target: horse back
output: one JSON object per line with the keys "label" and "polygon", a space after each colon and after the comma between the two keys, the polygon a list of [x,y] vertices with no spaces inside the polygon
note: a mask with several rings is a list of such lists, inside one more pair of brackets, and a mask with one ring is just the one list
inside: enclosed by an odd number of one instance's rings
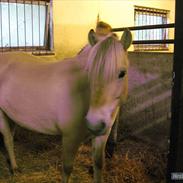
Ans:
{"label": "horse back", "polygon": [[58,122],[57,126],[62,125],[74,120],[71,120],[72,116],[76,117],[79,113],[83,113],[79,116],[84,116],[85,110],[87,110],[89,91],[88,93],[89,87],[86,73],[81,70],[80,65],[73,59],[65,61],[50,63],[44,61],[40,62],[34,57],[23,54],[3,54],[0,57],[0,106],[2,110],[6,112],[7,115],[24,126],[33,129],[42,127],[46,124],[48,128],[53,129],[53,122]]}

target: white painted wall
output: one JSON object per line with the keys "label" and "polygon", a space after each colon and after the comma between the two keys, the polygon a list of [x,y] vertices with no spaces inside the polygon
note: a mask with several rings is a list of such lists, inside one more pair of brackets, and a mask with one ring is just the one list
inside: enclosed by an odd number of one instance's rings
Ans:
{"label": "white painted wall", "polygon": [[[114,28],[119,27],[134,26],[134,5],[145,6],[155,8],[159,8],[163,9],[170,10],[169,19],[169,23],[174,22],[175,4],[175,0],[53,0],[54,27],[54,40],[55,50],[56,56],[61,58],[71,56],[77,53],[87,42],[87,36],[88,32],[91,28],[95,28],[98,13],[100,16],[100,20],[108,22]],[[174,37],[173,36],[173,30],[170,31],[170,38]],[[173,52],[173,47],[170,45],[170,52]],[[133,51],[133,46],[129,49]]]}

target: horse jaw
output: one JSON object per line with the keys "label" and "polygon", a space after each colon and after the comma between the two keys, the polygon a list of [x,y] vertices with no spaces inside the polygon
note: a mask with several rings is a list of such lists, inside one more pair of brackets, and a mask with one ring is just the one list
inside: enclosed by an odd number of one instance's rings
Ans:
{"label": "horse jaw", "polygon": [[86,117],[87,125],[87,127],[91,133],[92,133],[96,136],[105,135],[111,128],[115,120],[117,114],[119,110],[119,108],[118,101],[114,101],[111,105],[107,105],[95,108],[94,107],[90,107]]}

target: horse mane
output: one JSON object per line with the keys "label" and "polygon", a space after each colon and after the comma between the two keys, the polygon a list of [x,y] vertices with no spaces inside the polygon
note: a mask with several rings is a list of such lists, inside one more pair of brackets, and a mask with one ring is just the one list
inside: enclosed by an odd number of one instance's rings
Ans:
{"label": "horse mane", "polygon": [[127,69],[128,65],[127,54],[124,50],[122,45],[118,39],[114,35],[110,34],[100,41],[91,49],[85,68],[88,72],[88,75],[92,86],[95,87],[94,85],[98,83],[98,82],[107,83],[113,80],[122,68],[123,69]]}

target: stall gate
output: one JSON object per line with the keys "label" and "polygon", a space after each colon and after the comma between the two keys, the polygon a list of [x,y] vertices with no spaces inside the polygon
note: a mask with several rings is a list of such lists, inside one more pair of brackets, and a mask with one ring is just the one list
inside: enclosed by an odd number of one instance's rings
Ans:
{"label": "stall gate", "polygon": [[[166,45],[174,43],[174,39],[169,39],[157,40],[155,36],[154,36],[153,40],[134,40],[133,43],[134,49],[137,48],[137,45],[143,45],[142,50],[138,51],[129,52],[130,65],[129,70],[129,97],[126,104],[122,105],[120,118],[121,120],[119,131],[119,140],[126,138],[136,138],[147,143],[149,143],[158,147],[167,152],[169,147],[169,137],[171,114],[171,102],[173,57],[172,53],[161,52],[147,51],[149,45],[151,50],[155,44],[157,48],[161,47],[160,44]],[[126,29],[133,31],[138,31],[142,30],[141,34],[147,34],[143,30],[163,29],[174,28],[174,23],[170,23],[172,24],[151,25],[131,27],[119,28],[114,28],[113,30],[114,32],[123,31]],[[146,51],[143,51],[145,47]]]}

